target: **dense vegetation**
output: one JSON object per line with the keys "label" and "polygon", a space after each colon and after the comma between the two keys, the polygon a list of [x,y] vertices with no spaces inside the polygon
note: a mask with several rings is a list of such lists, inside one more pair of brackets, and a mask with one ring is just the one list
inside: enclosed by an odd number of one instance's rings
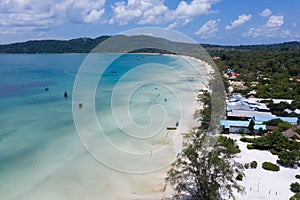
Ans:
{"label": "dense vegetation", "polygon": [[10,44],[4,45],[0,45],[0,53],[13,53],[11,54],[20,53],[30,54],[35,53],[88,53],[99,44],[109,37],[110,36],[102,36],[94,39],[88,38],[81,38],[69,40],[52,40],[30,41],[19,43]]}
{"label": "dense vegetation", "polygon": [[[252,48],[254,49],[249,48],[246,50],[237,48],[230,50],[226,49],[216,50],[209,50],[210,54],[214,56],[218,56],[220,59],[215,60],[218,67],[223,73],[226,69],[230,69],[239,74],[236,79],[238,81],[243,81],[248,88],[242,92],[245,94],[252,90],[256,90],[257,92],[255,96],[265,98],[285,98],[299,100],[300,98],[300,84],[299,80],[300,76],[300,57],[299,42],[296,46],[288,48],[289,47],[275,48]],[[251,85],[251,82],[258,82],[258,85]]]}
{"label": "dense vegetation", "polygon": [[[87,37],[68,40],[36,40],[16,43],[0,45],[0,53],[64,53],[88,53],[95,47],[105,40],[112,36],[101,36],[96,38],[87,38]],[[204,44],[200,45],[207,50],[211,55],[216,56],[221,56],[222,60],[231,60],[231,62],[235,62],[235,57],[239,57],[241,52],[248,52],[257,51],[256,55],[262,52],[271,50],[276,51],[288,51],[291,49],[300,49],[300,43],[295,41],[296,42],[289,42],[274,44],[249,45],[231,46],[227,46]],[[158,51],[154,49],[148,48],[137,50],[134,52],[144,52],[151,53],[155,52],[170,53],[170,52],[162,50]],[[233,52],[237,53],[236,56]]]}
{"label": "dense vegetation", "polygon": [[268,107],[272,112],[272,114],[279,116],[295,117],[297,115],[294,113],[292,113],[289,114],[283,110],[287,109],[294,110],[298,108],[299,110],[300,108],[300,100],[293,100],[291,104],[287,103],[288,102],[273,103],[273,101],[269,100],[263,100],[262,103],[266,103]]}
{"label": "dense vegetation", "polygon": [[297,193],[293,196],[289,199],[291,200],[300,200],[300,192],[298,193]]}
{"label": "dense vegetation", "polygon": [[293,126],[293,125],[287,122],[280,120],[282,119],[276,118],[271,120],[270,120],[263,123],[264,124],[266,124],[268,126],[277,126],[279,131],[283,131],[281,132],[285,131]]}
{"label": "dense vegetation", "polygon": [[203,103],[203,109],[197,110],[196,111],[194,114],[194,119],[195,119],[202,122],[199,128],[204,129],[208,129],[210,123],[211,117],[211,98],[210,93],[206,90],[201,90],[199,94],[198,95],[198,101],[202,103]]}
{"label": "dense vegetation", "polygon": [[256,138],[241,138],[241,141],[251,143],[251,145],[246,146],[250,149],[269,150],[274,154],[278,156],[278,163],[284,166],[291,167],[293,167],[299,165],[300,157],[300,143],[290,140],[284,136],[278,131],[273,131],[273,132],[263,136]]}
{"label": "dense vegetation", "polygon": [[280,169],[278,165],[277,167],[277,165],[270,162],[263,162],[262,164],[262,168],[266,170],[273,171],[279,171]]}
{"label": "dense vegetation", "polygon": [[297,182],[295,182],[290,185],[291,191],[295,193],[299,193],[300,191],[300,184]]}
{"label": "dense vegetation", "polygon": [[175,198],[180,199],[197,199],[205,200],[234,198],[233,191],[235,189],[239,192],[243,191],[242,187],[238,185],[237,180],[242,180],[243,176],[241,164],[233,160],[236,154],[240,152],[239,148],[232,139],[222,136],[216,137],[208,133],[208,126],[210,118],[211,109],[210,102],[210,94],[206,91],[201,91],[203,92],[200,96],[201,102],[205,105],[202,111],[197,113],[203,113],[203,115],[201,124],[197,131],[191,133],[186,136],[183,150],[179,155],[168,172],[166,180],[171,184],[176,192]]}
{"label": "dense vegetation", "polygon": [[237,50],[280,50],[295,49],[300,48],[300,43],[295,41],[293,42],[287,42],[275,44],[266,44],[252,45],[248,45],[230,46],[214,45],[206,44],[202,44],[202,48],[203,47],[208,51],[215,52],[219,52]]}

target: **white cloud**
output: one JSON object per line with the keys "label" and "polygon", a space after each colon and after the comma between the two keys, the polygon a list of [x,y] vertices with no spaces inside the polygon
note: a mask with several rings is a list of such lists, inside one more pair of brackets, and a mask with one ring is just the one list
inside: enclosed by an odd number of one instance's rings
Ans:
{"label": "white cloud", "polygon": [[279,16],[274,15],[270,16],[270,17],[265,26],[268,28],[277,28],[281,27],[284,23],[284,18],[283,16]]}
{"label": "white cloud", "polygon": [[157,3],[159,4],[153,5],[149,5],[149,8],[145,9],[147,10],[143,12],[143,17],[139,22],[139,24],[159,23],[161,23],[163,20],[163,16],[161,16],[169,10],[167,6],[166,6],[161,2]]}
{"label": "white cloud", "polygon": [[252,18],[251,14],[247,15],[245,14],[241,14],[243,15],[239,15],[238,17],[239,18],[233,21],[231,21],[231,25],[228,25],[224,28],[227,30],[229,30],[241,25],[245,23],[251,19]]}
{"label": "white cloud", "polygon": [[253,27],[243,34],[243,36],[248,37],[253,37],[255,38],[263,36],[266,37],[273,37],[284,38],[290,36],[291,34],[290,30],[286,29],[283,29],[282,27],[284,23],[284,17],[282,16],[281,16],[274,15],[270,16],[267,22],[263,25],[255,28]]}
{"label": "white cloud", "polygon": [[80,23],[90,23],[97,22],[104,13],[104,8],[105,0],[83,0],[79,1],[75,0],[65,0],[67,1],[53,0],[44,1],[36,0],[26,0],[21,1],[17,0],[6,0],[0,2],[0,32],[4,33],[8,28],[12,32],[17,30],[22,31],[34,30],[47,29],[53,26],[69,21]]}
{"label": "white cloud", "polygon": [[273,12],[269,9],[267,8],[263,10],[259,15],[263,17],[267,17],[271,15],[272,13]]}
{"label": "white cloud", "polygon": [[129,0],[127,1],[120,1],[115,3],[112,7],[113,15],[109,22],[110,24],[117,23],[120,25],[125,25],[131,22],[136,22],[140,24],[165,24],[169,23],[174,25],[170,26],[185,25],[189,23],[196,17],[202,15],[206,15],[213,12],[211,9],[212,4],[216,3],[220,0],[192,0],[189,4],[185,1],[180,1],[175,10],[171,10],[164,4],[164,0]]}
{"label": "white cloud", "polygon": [[101,10],[92,10],[83,17],[83,21],[87,23],[90,23],[98,21],[100,18],[104,13],[104,9],[99,9]]}
{"label": "white cloud", "polygon": [[109,23],[117,23],[120,25],[125,25],[134,20],[138,20],[138,23],[142,24],[151,23],[160,23],[162,20],[164,13],[168,11],[168,7],[164,5],[164,1],[160,0],[128,0],[127,3],[123,1],[119,2],[117,2],[112,6],[113,16],[109,21]]}
{"label": "white cloud", "polygon": [[104,19],[105,10],[104,8],[105,0],[50,0],[46,1],[40,0],[0,0],[0,33],[8,32],[12,32],[16,30],[21,31],[28,32],[28,30],[45,30],[50,28],[67,22],[78,23],[98,23],[96,22],[124,25],[129,23],[146,24],[160,24],[167,25],[171,28],[188,24],[200,15],[206,15],[213,12],[211,6],[221,0],[192,0],[188,2],[187,0],[181,0],[175,8],[171,9],[166,6],[164,0],[119,0],[112,5],[111,4],[112,16],[108,19]]}
{"label": "white cloud", "polygon": [[210,11],[212,3],[216,2],[215,1],[207,0],[192,0],[189,5],[186,1],[181,1],[178,5],[174,13],[175,16],[178,16],[183,18],[190,17],[194,17],[196,16],[208,14]]}
{"label": "white cloud", "polygon": [[54,7],[53,10],[54,10],[56,14],[63,15],[68,20],[79,23],[88,23],[97,22],[104,13],[105,12],[104,8],[105,0],[79,0],[81,1],[73,0],[68,0],[61,3],[57,3]]}
{"label": "white cloud", "polygon": [[166,18],[166,19],[172,21],[176,21],[178,25],[179,24],[185,25],[189,23],[194,20],[195,17],[203,15],[207,15],[211,13],[216,12],[211,10],[212,5],[218,2],[220,0],[192,0],[189,4],[185,1],[181,1],[178,5],[176,9],[171,11],[167,13]]}
{"label": "white cloud", "polygon": [[199,30],[195,32],[195,34],[200,36],[200,38],[205,39],[212,37],[216,35],[216,32],[218,32],[218,28],[217,27],[220,21],[220,19],[216,19],[218,20],[210,20],[203,25],[198,29]]}
{"label": "white cloud", "polygon": [[172,23],[167,26],[168,29],[172,29],[176,27],[177,25],[177,23],[175,22]]}

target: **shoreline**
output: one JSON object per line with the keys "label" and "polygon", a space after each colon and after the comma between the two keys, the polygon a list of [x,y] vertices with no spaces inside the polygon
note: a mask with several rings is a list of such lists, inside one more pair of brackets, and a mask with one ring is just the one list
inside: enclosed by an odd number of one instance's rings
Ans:
{"label": "shoreline", "polygon": [[[179,153],[182,151],[183,145],[183,138],[184,134],[189,133],[193,127],[197,126],[200,122],[194,119],[194,115],[195,111],[200,109],[203,105],[197,101],[197,95],[201,89],[209,90],[208,86],[211,79],[212,78],[211,73],[215,71],[212,66],[207,63],[206,62],[196,58],[184,55],[177,55],[163,54],[162,56],[176,57],[184,60],[197,69],[197,73],[204,72],[204,76],[194,77],[201,79],[200,83],[194,82],[194,84],[198,84],[194,88],[195,90],[193,94],[193,105],[190,104],[191,99],[184,99],[185,105],[184,112],[180,121],[179,122],[179,126],[176,131],[170,132],[172,139],[172,143],[170,147],[170,151],[171,157],[164,157],[160,159],[174,160],[174,161]],[[170,164],[162,169],[149,173],[138,175],[128,175],[128,181],[135,184],[130,184],[129,193],[126,199],[172,199],[174,191],[171,185],[165,182],[165,179],[167,175],[167,172],[170,168]],[[154,55],[159,55],[161,54],[149,53],[147,54]]]}
{"label": "shoreline", "polygon": [[[195,96],[193,100],[193,105],[186,107],[188,108],[183,116],[180,122],[180,127],[173,134],[172,143],[172,148],[174,159],[182,151],[183,145],[183,138],[184,134],[188,133],[196,126],[201,123],[193,118],[195,111],[201,109],[203,105],[197,101],[197,95],[201,89],[209,90],[208,85],[212,77],[211,73],[215,71],[211,65],[199,59],[189,56],[183,55],[179,55],[163,54],[163,56],[167,56],[178,57],[185,60],[196,68],[198,72],[205,69],[205,76],[199,77],[204,79],[199,86],[196,87]],[[150,180],[145,183],[141,192],[131,192],[130,200],[131,199],[172,199],[174,191],[171,185],[170,185],[164,181],[167,175],[167,171],[170,169],[170,165],[158,171],[148,174],[142,175],[145,179]],[[159,55],[161,54],[147,53],[153,55]],[[142,191],[147,192],[142,194]],[[135,190],[134,188],[131,189]]]}
{"label": "shoreline", "polygon": [[[183,135],[191,131],[193,127],[194,127],[198,124],[200,124],[200,122],[195,120],[193,116],[195,112],[203,107],[203,105],[199,104],[197,101],[197,96],[195,96],[194,103],[190,108],[186,115],[182,117],[182,123],[181,121],[182,126],[180,129],[180,133],[177,133],[177,137],[173,139],[173,143],[174,153],[177,155],[182,152],[183,144]],[[210,73],[215,71],[212,66],[207,63],[206,62],[196,58],[190,56],[182,55],[169,55],[169,54],[166,56],[172,56],[176,57],[177,56],[187,61],[195,67],[198,69],[196,70],[206,69],[206,72],[208,76],[208,78],[204,80],[204,87],[198,89],[210,90],[207,86],[212,77],[211,77]],[[165,191],[162,191],[162,199],[168,199],[172,198],[173,191],[172,186],[166,183],[163,187]],[[167,170],[165,173],[165,178],[164,176],[165,179]],[[196,95],[199,93],[198,91]]]}

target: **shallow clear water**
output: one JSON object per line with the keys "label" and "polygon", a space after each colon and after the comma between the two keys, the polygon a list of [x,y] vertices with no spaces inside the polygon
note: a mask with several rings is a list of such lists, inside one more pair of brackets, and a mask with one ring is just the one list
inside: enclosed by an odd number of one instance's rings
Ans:
{"label": "shallow clear water", "polygon": [[[205,77],[199,75],[188,62],[178,57],[157,55],[127,54],[120,56],[106,68],[103,61],[116,56],[111,54],[100,54],[90,55],[85,62],[87,66],[94,66],[82,73],[84,87],[74,99],[73,107],[82,119],[78,134],[74,123],[72,109],[72,98],[74,82],[79,69],[87,55],[83,54],[50,54],[48,55],[0,55],[0,199],[85,199],[88,194],[90,199],[99,199],[99,194],[105,199],[130,199],[136,190],[143,194],[142,184],[143,176],[135,177],[112,170],[109,166],[120,171],[130,171],[136,168],[150,170],[158,166],[161,167],[172,160],[172,137],[166,132],[166,126],[174,126],[177,121],[181,123],[186,111],[190,109],[194,103],[195,92],[201,88],[207,73],[204,67],[200,73]],[[92,91],[89,86],[89,80],[98,78],[94,99],[85,99]],[[85,138],[80,138],[85,142],[91,142],[86,146],[94,152],[93,156],[89,154],[79,139],[83,134]],[[99,131],[90,114],[89,109],[95,110]],[[111,145],[126,153],[118,155],[118,151],[111,151]],[[131,153],[142,155],[142,159],[139,157],[123,156]],[[104,73],[99,78],[98,69],[103,69]],[[79,109],[77,105],[79,101],[83,103],[83,108]],[[68,98],[64,98],[64,91],[68,92]],[[93,158],[94,155],[100,162]],[[101,161],[108,167],[104,166]]]}

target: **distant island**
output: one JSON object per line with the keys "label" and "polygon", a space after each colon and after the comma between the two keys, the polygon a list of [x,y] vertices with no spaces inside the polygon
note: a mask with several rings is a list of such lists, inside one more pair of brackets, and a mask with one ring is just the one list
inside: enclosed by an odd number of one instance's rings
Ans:
{"label": "distant island", "polygon": [[[95,38],[80,38],[68,40],[35,40],[17,43],[8,44],[0,45],[0,54],[35,54],[58,53],[88,53],[92,51],[96,46],[105,40],[111,37],[106,35]],[[300,42],[296,41],[288,42],[274,44],[268,44],[250,45],[228,46],[217,45],[209,44],[202,44],[200,45],[208,51],[248,50],[254,50],[277,49],[300,49]],[[143,52],[159,52],[159,50],[147,49],[143,49]],[[167,51],[162,53],[168,53]]]}

